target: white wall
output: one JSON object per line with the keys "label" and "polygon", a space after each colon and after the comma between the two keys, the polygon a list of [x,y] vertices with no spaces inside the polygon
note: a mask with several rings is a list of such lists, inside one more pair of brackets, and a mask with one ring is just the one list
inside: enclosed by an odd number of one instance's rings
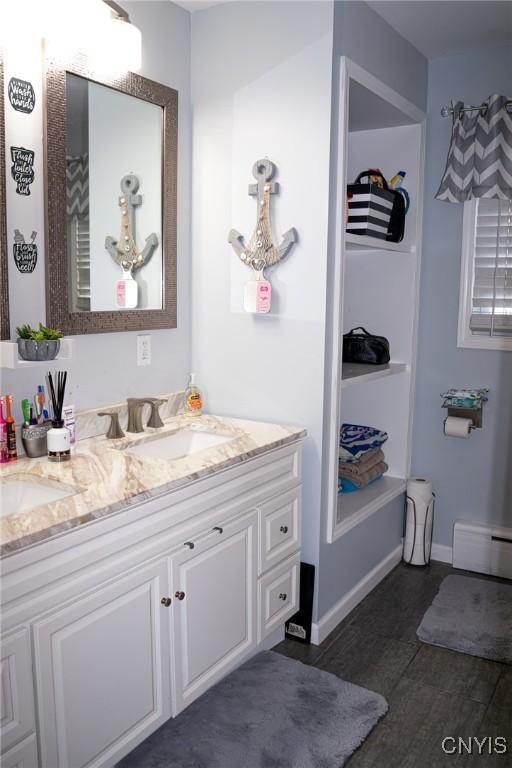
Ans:
{"label": "white wall", "polygon": [[[43,114],[42,91],[42,65],[40,51],[36,45],[10,47],[4,43],[4,97],[5,127],[6,206],[7,216],[7,243],[11,338],[15,337],[15,326],[25,323],[36,324],[40,320],[44,320],[44,173],[42,127]],[[34,151],[34,180],[30,187],[30,196],[23,197],[17,194],[16,185],[11,176],[11,146],[23,147]],[[13,257],[14,230],[19,230],[26,242],[30,242],[32,231],[37,233],[34,241],[37,247],[38,259],[33,273],[20,273],[15,265]],[[29,115],[13,109],[7,97],[8,82],[12,76],[32,83],[36,97],[34,110]]]}
{"label": "white wall", "polygon": [[[65,365],[69,373],[69,400],[81,409],[120,401],[130,395],[149,395],[183,388],[190,365],[190,204],[191,140],[190,91],[190,14],[167,0],[152,2],[123,2],[135,24],[141,29],[143,50],[141,75],[179,90],[178,155],[178,328],[151,332],[153,361],[151,366],[136,367],[136,332],[75,336],[75,357]],[[24,322],[35,324],[45,318],[44,285],[44,220],[42,142],[42,85],[40,61],[29,53],[38,47],[22,48],[23,55],[14,63],[12,51],[6,50],[6,84],[11,75],[30,80],[36,91],[36,109],[30,116],[17,113],[6,102],[6,152],[11,144],[36,149],[36,177],[31,198],[22,198],[14,192],[14,185],[7,162],[7,210],[11,327],[11,338],[15,338],[15,326]],[[12,261],[12,239],[14,226],[20,228],[28,240],[32,229],[37,229],[40,252],[40,264],[32,276],[19,275]],[[1,391],[14,394],[17,416],[21,416],[20,399],[31,396],[42,379],[43,370],[37,367],[24,371],[2,371]],[[10,120],[14,114],[20,127],[13,128]]]}
{"label": "white wall", "polygon": [[335,4],[334,43],[335,50],[342,55],[347,56],[423,110],[426,106],[428,70],[428,61],[410,42],[405,39],[379,15],[362,0],[338,0]]}
{"label": "white wall", "polygon": [[[413,441],[413,471],[431,477],[437,494],[434,542],[447,546],[452,546],[454,521],[460,518],[490,524],[512,527],[512,353],[491,350],[457,349],[457,329],[463,206],[439,201],[434,198],[444,169],[451,131],[451,120],[440,117],[440,109],[451,100],[479,104],[494,92],[511,95],[512,46],[499,46],[460,55],[439,58],[430,62],[427,132],[424,236],[422,266],[417,391]],[[442,423],[445,413],[440,406],[440,393],[453,386],[484,386],[490,388],[489,401],[484,407],[482,430],[474,431],[467,441],[443,436]]]}
{"label": "white wall", "polygon": [[[303,560],[317,564],[320,512],[328,192],[333,7],[331,2],[236,2],[192,14],[192,82],[194,129],[193,185],[193,366],[206,390],[206,405],[212,412],[305,426],[309,430],[304,452],[303,539]],[[226,240],[232,226],[249,238],[255,225],[256,200],[246,194],[254,161],[267,156],[277,164],[281,193],[272,200],[275,238],[294,225],[300,238],[285,261],[270,273],[273,286],[273,312],[268,316],[251,316],[241,309],[242,284],[251,277],[249,269],[241,264]]]}

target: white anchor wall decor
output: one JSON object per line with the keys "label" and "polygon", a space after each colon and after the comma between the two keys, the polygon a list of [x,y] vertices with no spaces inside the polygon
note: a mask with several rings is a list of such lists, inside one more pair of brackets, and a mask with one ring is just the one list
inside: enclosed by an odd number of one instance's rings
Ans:
{"label": "white anchor wall decor", "polygon": [[244,308],[247,312],[256,313],[269,313],[271,306],[271,284],[264,274],[265,269],[276,264],[287,255],[293,245],[297,240],[297,231],[291,227],[283,236],[280,245],[276,246],[273,241],[270,219],[270,196],[279,192],[279,183],[271,181],[276,170],[275,166],[269,159],[265,158],[256,162],[253,167],[252,172],[257,183],[249,185],[249,195],[257,196],[257,216],[255,229],[248,244],[244,244],[243,236],[235,229],[230,230],[228,240],[234,250],[243,263],[252,268],[253,272],[253,279],[247,282],[244,287]]}
{"label": "white anchor wall decor", "polygon": [[124,309],[132,309],[138,306],[138,286],[132,274],[147,264],[158,244],[158,236],[153,232],[147,237],[142,252],[137,249],[136,238],[135,207],[142,205],[142,196],[137,194],[139,187],[139,179],[133,174],[128,174],[121,179],[120,185],[122,194],[119,198],[119,205],[121,212],[121,228],[119,241],[108,235],[105,240],[105,247],[116,263],[120,265],[123,271],[122,279],[116,281],[115,292],[117,306]]}

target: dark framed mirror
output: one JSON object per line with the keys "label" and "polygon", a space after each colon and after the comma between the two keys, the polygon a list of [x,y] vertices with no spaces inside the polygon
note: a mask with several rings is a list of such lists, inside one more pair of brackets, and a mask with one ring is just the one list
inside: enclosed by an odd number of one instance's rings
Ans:
{"label": "dark framed mirror", "polygon": [[6,207],[6,178],[5,155],[5,138],[4,93],[4,79],[2,54],[0,49],[0,339],[5,340],[10,338],[9,313],[8,261],[7,230]]}
{"label": "dark framed mirror", "polygon": [[73,60],[72,64],[47,59],[45,72],[46,274],[47,324],[69,335],[176,327],[177,303],[176,265],[177,143],[178,93],[173,89],[132,73],[110,79],[100,79],[88,69],[85,60]]}

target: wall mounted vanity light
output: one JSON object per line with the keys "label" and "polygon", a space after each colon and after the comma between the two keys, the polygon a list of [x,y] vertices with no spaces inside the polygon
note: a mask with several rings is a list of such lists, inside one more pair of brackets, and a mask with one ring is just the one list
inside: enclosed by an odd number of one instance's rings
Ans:
{"label": "wall mounted vanity light", "polygon": [[113,0],[103,0],[103,3],[109,7],[111,11],[108,27],[108,32],[107,36],[110,43],[110,55],[112,55],[122,63],[124,70],[135,72],[141,68],[141,33],[139,29],[131,23],[128,13],[123,9]]}
{"label": "wall mounted vanity light", "polygon": [[111,73],[134,72],[141,68],[141,31],[131,23],[128,13],[113,0],[44,0],[21,0],[17,3],[9,2],[3,3],[0,15],[0,45],[10,46],[10,41],[23,38],[23,42],[44,38],[48,54],[68,57],[77,52],[87,55],[91,68]]}

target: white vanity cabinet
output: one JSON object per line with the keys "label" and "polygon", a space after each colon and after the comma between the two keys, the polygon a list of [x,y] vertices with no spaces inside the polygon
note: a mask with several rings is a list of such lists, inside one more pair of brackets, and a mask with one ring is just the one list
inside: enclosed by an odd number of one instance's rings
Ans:
{"label": "white vanity cabinet", "polygon": [[110,768],[151,733],[260,648],[269,647],[283,637],[284,622],[297,610],[299,596],[301,443],[295,442],[169,493],[140,503],[3,559],[2,599],[3,621],[2,652],[2,767],[18,768]]}

